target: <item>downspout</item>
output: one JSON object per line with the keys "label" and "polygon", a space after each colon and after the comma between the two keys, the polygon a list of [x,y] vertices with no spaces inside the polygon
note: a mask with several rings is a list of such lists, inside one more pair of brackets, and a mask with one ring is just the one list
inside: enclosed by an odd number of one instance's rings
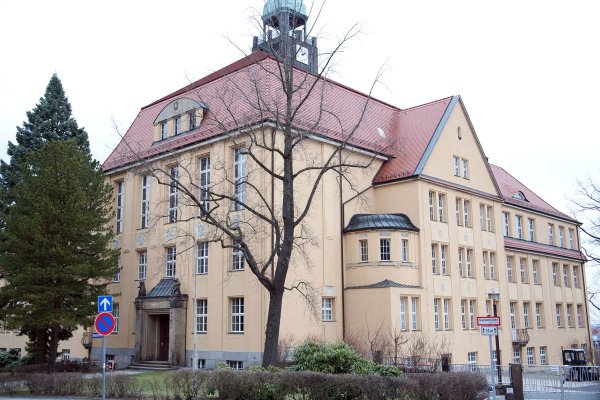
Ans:
{"label": "downspout", "polygon": [[[585,306],[586,324],[586,328],[588,340],[589,351],[591,355],[591,359],[594,361],[594,365],[598,365],[598,360],[595,360],[594,344],[592,340],[591,333],[590,319],[587,288],[586,279],[585,263],[581,263],[582,269],[581,267],[582,284],[584,292],[584,296],[585,300],[584,302]],[[581,255],[581,248],[579,226],[576,230],[578,248]]]}

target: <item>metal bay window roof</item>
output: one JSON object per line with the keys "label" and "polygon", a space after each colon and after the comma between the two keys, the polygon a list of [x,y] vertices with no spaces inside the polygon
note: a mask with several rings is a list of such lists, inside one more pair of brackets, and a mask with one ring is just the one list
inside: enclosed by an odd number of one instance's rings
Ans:
{"label": "metal bay window roof", "polygon": [[368,230],[406,230],[419,232],[419,230],[405,214],[355,214],[350,220],[344,231],[345,233]]}

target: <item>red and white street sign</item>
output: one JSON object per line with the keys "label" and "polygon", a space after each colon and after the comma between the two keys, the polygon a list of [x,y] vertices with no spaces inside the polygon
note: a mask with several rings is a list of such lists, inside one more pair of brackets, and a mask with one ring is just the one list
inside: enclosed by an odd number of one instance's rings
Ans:
{"label": "red and white street sign", "polygon": [[500,317],[496,316],[479,316],[481,317],[477,317],[477,324],[480,326],[500,326]]}
{"label": "red and white street sign", "polygon": [[107,312],[102,312],[96,317],[95,322],[95,328],[97,333],[104,336],[109,335],[114,331],[115,327],[115,321],[114,317],[111,313]]}

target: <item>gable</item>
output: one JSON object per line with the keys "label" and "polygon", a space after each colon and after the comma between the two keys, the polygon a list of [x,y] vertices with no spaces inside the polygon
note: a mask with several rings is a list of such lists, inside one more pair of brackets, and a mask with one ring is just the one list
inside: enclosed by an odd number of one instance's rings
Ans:
{"label": "gable", "polygon": [[[485,155],[470,121],[463,104],[459,99],[451,111],[436,140],[435,136],[428,150],[430,154],[424,154],[422,161],[422,170],[416,172],[422,175],[427,176],[453,184],[496,196],[500,194]],[[464,175],[466,170],[466,178]]]}

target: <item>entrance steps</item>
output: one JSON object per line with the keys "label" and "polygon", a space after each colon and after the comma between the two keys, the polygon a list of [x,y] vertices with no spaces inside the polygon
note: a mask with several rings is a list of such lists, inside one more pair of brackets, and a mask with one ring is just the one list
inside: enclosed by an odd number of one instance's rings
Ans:
{"label": "entrance steps", "polygon": [[175,366],[170,365],[167,361],[141,361],[128,366],[129,369],[145,370],[158,371],[162,371],[175,370],[179,368]]}

